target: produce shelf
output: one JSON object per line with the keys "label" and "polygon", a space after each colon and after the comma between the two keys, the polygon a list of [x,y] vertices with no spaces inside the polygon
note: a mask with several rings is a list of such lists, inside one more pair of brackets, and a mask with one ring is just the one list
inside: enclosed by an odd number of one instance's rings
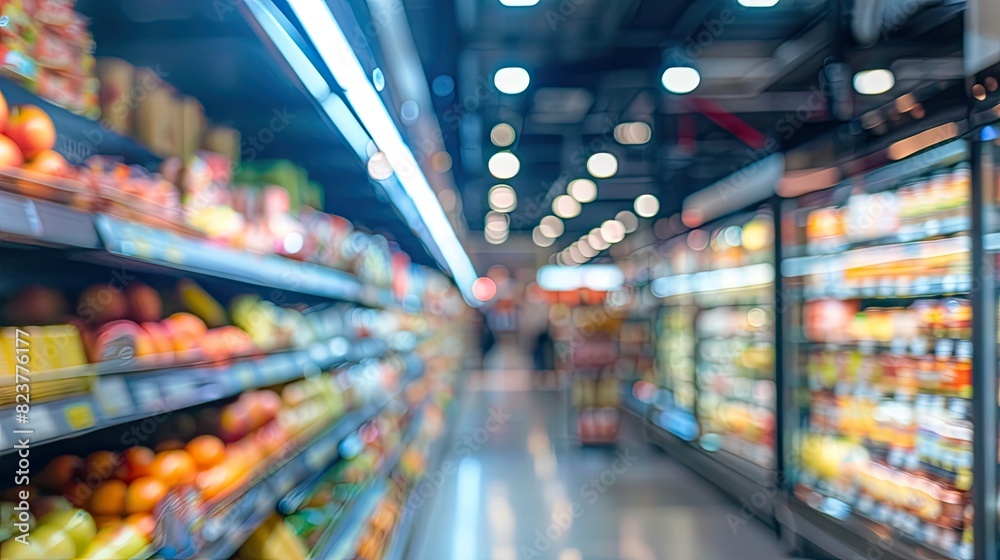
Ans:
{"label": "produce shelf", "polygon": [[134,139],[111,130],[100,121],[76,114],[44,99],[27,90],[17,82],[7,77],[0,77],[0,89],[9,105],[30,104],[40,107],[49,115],[59,133],[55,149],[63,155],[71,164],[82,164],[90,155],[111,154],[123,158],[125,163],[142,165],[153,168],[157,167],[162,159]]}
{"label": "produce shelf", "polygon": [[[169,512],[162,521],[165,538],[158,555],[168,559],[181,558],[230,558],[253,532],[279,505],[282,499],[314,477],[316,472],[338,460],[340,443],[383,411],[386,406],[404,394],[408,386],[422,377],[422,371],[417,369],[407,375],[396,391],[380,402],[369,403],[356,410],[346,413],[318,435],[299,439],[286,447],[289,451],[272,463],[271,467],[238,490],[201,508],[193,505],[193,498],[189,495],[173,496],[174,502],[161,505],[163,512]],[[396,454],[393,464],[400,459]]]}
{"label": "produce shelf", "polygon": [[169,231],[105,215],[88,213],[54,203],[0,191],[0,239],[18,243],[73,249],[97,249],[119,258],[144,262],[168,269],[238,281],[255,285],[361,304],[370,307],[388,307],[394,303],[390,291],[367,286],[353,274],[311,263],[297,261],[279,256],[250,253]]}
{"label": "produce shelf", "polygon": [[231,364],[161,369],[142,373],[108,373],[96,376],[94,387],[90,394],[32,405],[29,424],[16,424],[14,406],[0,408],[0,425],[10,426],[0,432],[1,456],[13,454],[12,443],[17,434],[11,432],[22,427],[32,430],[32,445],[40,445],[113,426],[139,421],[161,414],[237,395],[245,391],[292,381],[317,368],[324,369],[343,362],[356,362],[385,354],[390,349],[378,340],[365,340],[350,344],[345,338],[335,338],[328,342],[316,343],[304,349],[238,361]]}
{"label": "produce shelf", "polygon": [[351,557],[358,533],[362,530],[364,522],[369,519],[374,508],[385,494],[390,483],[389,476],[398,464],[404,450],[417,434],[421,423],[423,406],[427,403],[426,399],[418,405],[400,442],[371,478],[372,482],[354,498],[347,512],[342,515],[339,520],[328,528],[326,534],[322,535],[316,547],[310,554],[311,559],[331,560]]}

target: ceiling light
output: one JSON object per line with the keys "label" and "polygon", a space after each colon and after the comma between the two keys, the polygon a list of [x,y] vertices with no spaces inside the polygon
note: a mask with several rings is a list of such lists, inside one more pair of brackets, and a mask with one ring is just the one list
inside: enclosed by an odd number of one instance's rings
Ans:
{"label": "ceiling light", "polygon": [[545,235],[542,230],[541,226],[536,226],[532,233],[532,239],[536,245],[543,248],[548,247],[554,244],[555,238]]}
{"label": "ceiling light", "polygon": [[876,95],[884,93],[892,89],[895,84],[895,79],[893,74],[890,70],[882,69],[875,69],[858,72],[854,77],[853,81],[855,90],[859,93],[865,95]]}
{"label": "ceiling light", "polygon": [[498,212],[508,213],[514,210],[517,204],[517,198],[516,193],[512,187],[508,185],[500,184],[491,188],[488,195],[488,201],[491,209]]}
{"label": "ceiling light", "polygon": [[624,225],[616,220],[608,220],[603,222],[600,228],[600,235],[605,241],[612,244],[617,243],[623,240],[625,236],[625,229]]}
{"label": "ceiling light", "polygon": [[571,261],[577,264],[581,264],[585,263],[588,259],[584,256],[576,245],[575,243],[569,247],[568,251]]}
{"label": "ceiling light", "polygon": [[509,226],[509,217],[507,214],[494,211],[491,211],[487,213],[485,220],[485,229],[496,232],[507,231]]}
{"label": "ceiling light", "polygon": [[637,216],[630,211],[624,210],[615,215],[615,219],[624,225],[626,233],[632,233],[638,229],[639,222]]}
{"label": "ceiling light", "polygon": [[[345,135],[348,139],[361,137],[366,130],[377,145],[386,152],[388,159],[407,169],[418,170],[399,177],[401,190],[390,196],[408,224],[427,246],[436,246],[434,254],[439,255],[444,269],[449,270],[468,304],[475,306],[480,302],[472,296],[471,287],[476,277],[475,270],[439,201],[399,131],[363,65],[355,54],[350,41],[332,13],[328,4],[322,0],[294,0],[287,3],[337,84],[343,89],[343,96],[358,119],[350,119],[351,111],[346,111],[339,95],[332,95],[315,80],[316,68],[310,65],[308,57],[297,55],[292,47],[281,50],[310,87],[310,92],[334,120],[348,120],[360,125]],[[262,22],[271,37],[288,45],[288,34],[267,20],[266,10],[257,9],[246,3],[258,22]],[[359,143],[351,142],[352,148]]]}
{"label": "ceiling light", "polygon": [[419,117],[419,104],[414,100],[410,99],[403,102],[400,109],[400,114],[401,118],[405,124],[410,125],[414,124]]}
{"label": "ceiling light", "polygon": [[666,69],[662,76],[662,84],[669,92],[677,94],[686,94],[695,90],[699,85],[701,81],[701,77],[699,73],[696,69],[689,67],[672,67]]}
{"label": "ceiling light", "polygon": [[567,191],[570,196],[580,203],[588,203],[594,201],[597,197],[597,184],[588,179],[575,179],[569,183]]}
{"label": "ceiling light", "polygon": [[564,224],[559,218],[550,215],[545,217],[540,221],[539,230],[544,236],[554,239],[560,237],[564,232]]}
{"label": "ceiling light", "polygon": [[490,135],[491,142],[498,147],[506,147],[511,145],[515,141],[516,135],[514,128],[510,124],[504,123],[499,123],[492,128]]}
{"label": "ceiling light", "polygon": [[441,174],[446,173],[452,169],[452,157],[446,151],[441,151],[433,154],[430,159],[430,163],[433,170]]}
{"label": "ceiling light", "polygon": [[491,244],[496,245],[502,244],[507,241],[509,235],[506,231],[501,234],[493,235],[487,230],[485,237],[486,241]]}
{"label": "ceiling light", "polygon": [[524,7],[533,6],[537,4],[540,0],[500,0],[500,3],[505,6],[514,7]]}
{"label": "ceiling light", "polygon": [[497,287],[495,282],[491,279],[487,277],[480,277],[475,280],[472,286],[473,295],[478,299],[483,302],[491,300],[497,294]]}
{"label": "ceiling light", "polygon": [[368,161],[367,166],[368,173],[371,178],[376,181],[383,181],[388,179],[393,175],[393,170],[385,153],[381,151],[377,151]]}
{"label": "ceiling light", "polygon": [[519,171],[520,167],[520,163],[517,157],[512,152],[504,151],[493,155],[488,162],[488,167],[491,174],[496,178],[506,180],[514,177]]}
{"label": "ceiling light", "polygon": [[643,122],[631,122],[617,125],[614,130],[614,137],[617,142],[624,145],[639,145],[648,143],[651,139],[651,129],[649,125]]}
{"label": "ceiling light", "polygon": [[588,236],[584,236],[578,241],[577,246],[579,250],[583,256],[589,259],[595,257],[599,254],[599,251],[594,248],[589,244],[588,240]]}
{"label": "ceiling light", "polygon": [[530,82],[530,77],[528,73],[524,68],[516,67],[507,67],[497,71],[494,76],[494,83],[496,87],[500,92],[511,95],[518,94],[526,90]]}
{"label": "ceiling light", "polygon": [[603,236],[601,234],[601,229],[598,227],[590,231],[587,237],[588,239],[588,244],[592,247],[598,250],[604,250],[610,247],[611,244],[604,240]]}
{"label": "ceiling light", "polygon": [[634,204],[635,213],[644,218],[649,218],[655,216],[658,212],[660,207],[658,199],[654,195],[648,194],[643,194],[636,198]]}
{"label": "ceiling light", "polygon": [[559,217],[565,219],[573,218],[579,215],[581,211],[581,204],[569,195],[558,195],[553,201],[552,207],[554,214]]}
{"label": "ceiling light", "polygon": [[616,158],[613,154],[605,152],[592,154],[587,162],[587,170],[593,176],[599,178],[607,178],[615,175],[618,169],[618,162]]}
{"label": "ceiling light", "polygon": [[756,8],[763,8],[772,7],[776,5],[779,0],[738,0],[739,4],[745,7]]}

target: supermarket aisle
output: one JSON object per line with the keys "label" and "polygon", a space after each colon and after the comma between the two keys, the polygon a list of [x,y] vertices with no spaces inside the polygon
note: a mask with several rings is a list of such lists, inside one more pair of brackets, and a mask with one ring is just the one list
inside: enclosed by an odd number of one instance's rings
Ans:
{"label": "supermarket aisle", "polygon": [[532,559],[577,560],[695,560],[738,557],[750,560],[782,559],[774,533],[755,522],[732,531],[726,514],[738,515],[738,509],[709,484],[627,434],[618,450],[580,449],[566,429],[569,417],[564,395],[556,391],[532,391],[528,373],[496,372],[473,384],[460,404],[443,460],[423,492],[428,501],[410,504],[422,519],[408,557],[420,560],[525,560]]}

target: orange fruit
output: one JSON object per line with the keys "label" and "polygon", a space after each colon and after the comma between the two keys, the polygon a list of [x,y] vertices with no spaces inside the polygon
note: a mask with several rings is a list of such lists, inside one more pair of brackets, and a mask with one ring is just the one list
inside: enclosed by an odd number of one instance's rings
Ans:
{"label": "orange fruit", "polygon": [[197,466],[190,454],[182,450],[171,450],[158,453],[150,467],[151,475],[159,479],[169,487],[193,482],[197,471]]}
{"label": "orange fruit", "polygon": [[95,489],[88,502],[88,507],[86,509],[96,516],[110,515],[119,516],[124,512],[127,486],[123,481],[117,480],[107,480]]}
{"label": "orange fruit", "polygon": [[126,449],[122,454],[123,464],[127,472],[127,477],[122,479],[129,482],[142,477],[150,476],[150,467],[155,458],[155,453],[147,447],[141,446],[137,446]]}
{"label": "orange fruit", "polygon": [[50,149],[45,149],[36,154],[29,160],[23,164],[23,168],[29,170],[48,175],[57,176],[64,176],[69,168],[69,164],[62,155],[55,151]]}
{"label": "orange fruit", "polygon": [[39,107],[31,105],[20,105],[15,107],[10,112],[7,124],[6,135],[20,147],[25,157],[30,158],[45,150],[53,148],[56,141],[56,132],[53,122],[47,113]]}
{"label": "orange fruit", "polygon": [[129,486],[126,494],[125,505],[125,512],[129,514],[144,513],[152,512],[155,507],[163,498],[167,494],[168,488],[164,482],[157,478],[150,476],[135,479]]}
{"label": "orange fruit", "polygon": [[231,457],[221,463],[202,472],[197,475],[196,485],[201,492],[205,499],[211,499],[224,491],[236,482],[243,474],[237,466],[238,461]]}
{"label": "orange fruit", "polygon": [[87,456],[83,481],[93,484],[94,481],[101,481],[109,479],[113,476],[121,461],[119,455],[111,451],[96,451]]}
{"label": "orange fruit", "polygon": [[156,528],[156,518],[152,515],[148,513],[137,513],[128,516],[124,521],[124,523],[131,526],[144,537],[151,540],[152,535]]}
{"label": "orange fruit", "polygon": [[101,530],[107,527],[111,527],[116,525],[122,523],[122,518],[117,515],[96,515],[94,518],[94,522],[97,530]]}
{"label": "orange fruit", "polygon": [[220,438],[210,435],[202,435],[193,439],[185,446],[185,450],[192,456],[199,469],[203,470],[217,465],[225,459],[225,445]]}

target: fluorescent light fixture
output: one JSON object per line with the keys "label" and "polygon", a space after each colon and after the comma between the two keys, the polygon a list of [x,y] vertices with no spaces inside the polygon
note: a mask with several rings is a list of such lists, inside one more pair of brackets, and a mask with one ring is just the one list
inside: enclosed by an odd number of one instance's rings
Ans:
{"label": "fluorescent light fixture", "polygon": [[570,196],[580,203],[588,203],[597,199],[597,186],[594,181],[582,178],[573,180],[569,183],[567,191]]}
{"label": "fluorescent light fixture", "polygon": [[612,244],[617,243],[623,240],[625,236],[625,229],[624,225],[616,220],[608,220],[603,222],[600,228],[600,235],[606,242]]}
{"label": "fluorescent light fixture", "polygon": [[626,233],[631,233],[637,230],[639,225],[639,221],[636,215],[626,209],[616,214],[615,219],[624,225]]}
{"label": "fluorescent light fixture", "polygon": [[491,209],[498,212],[508,213],[514,210],[517,205],[517,198],[516,193],[510,185],[500,184],[491,188],[488,195],[488,201]]}
{"label": "fluorescent light fixture", "polygon": [[756,8],[766,8],[775,6],[779,0],[738,0],[739,4],[745,7]]}
{"label": "fluorescent light fixture", "polygon": [[520,169],[520,161],[512,152],[504,151],[495,154],[491,157],[488,163],[488,168],[490,172],[495,178],[503,180],[510,179],[517,175]]}
{"label": "fluorescent light fixture", "polygon": [[505,6],[512,7],[528,7],[536,5],[540,0],[500,0],[500,3]]}
{"label": "fluorescent light fixture", "polygon": [[505,94],[513,95],[521,93],[526,90],[530,82],[530,77],[528,73],[524,68],[516,67],[506,67],[497,71],[494,76],[494,84],[499,91]]}
{"label": "fluorescent light fixture", "polygon": [[701,79],[700,73],[696,69],[689,67],[672,67],[666,69],[662,76],[662,84],[667,91],[676,94],[686,94],[693,91],[700,85]]}
{"label": "fluorescent light fixture", "polygon": [[564,232],[564,224],[558,217],[549,215],[551,216],[546,216],[540,221],[539,230],[544,236],[554,239],[560,237]]}
{"label": "fluorescent light fixture", "polygon": [[579,215],[581,211],[581,206],[579,202],[569,195],[559,195],[553,200],[552,207],[553,213],[557,216],[564,219],[570,219]]}
{"label": "fluorescent light fixture", "polygon": [[[408,219],[408,225],[415,231],[426,232],[420,237],[425,244],[435,247],[440,256],[439,262],[452,276],[467,302],[475,307],[478,303],[471,293],[471,286],[477,276],[471,262],[432,189],[382,101],[357,57],[351,45],[324,0],[289,0],[288,4],[340,87],[344,89],[344,95],[375,142],[388,157],[406,197],[416,210],[419,219]],[[398,207],[403,203],[394,201]],[[325,99],[316,97],[322,103]]]}
{"label": "fluorescent light fixture", "polygon": [[605,152],[592,154],[588,160],[586,166],[589,173],[596,178],[609,178],[616,174],[618,170],[618,160],[613,154]]}
{"label": "fluorescent light fixture", "polygon": [[651,289],[654,296],[664,298],[681,295],[751,288],[773,283],[775,276],[775,270],[773,265],[769,263],[761,263],[742,267],[716,270],[657,278],[651,282]]}
{"label": "fluorescent light fixture", "polygon": [[490,135],[491,142],[498,147],[507,147],[514,143],[516,137],[516,133],[514,129],[510,124],[504,123],[499,123],[492,128]]}
{"label": "fluorescent light fixture", "polygon": [[660,206],[658,198],[651,194],[643,194],[636,198],[634,202],[634,209],[636,214],[644,218],[650,218],[654,216],[658,213]]}
{"label": "fluorescent light fixture", "polygon": [[538,247],[545,248],[552,246],[555,242],[555,238],[550,237],[545,235],[542,231],[541,226],[537,226],[533,229],[532,236],[532,240]]}
{"label": "fluorescent light fixture", "polygon": [[887,92],[892,89],[895,84],[894,74],[890,70],[884,69],[874,69],[858,72],[854,77],[853,82],[855,90],[859,93],[865,95],[877,95]]}
{"label": "fluorescent light fixture", "polygon": [[622,123],[616,126],[614,130],[614,137],[617,142],[624,145],[639,145],[648,143],[651,139],[651,129],[649,125],[643,122],[630,122],[628,123]]}
{"label": "fluorescent light fixture", "polygon": [[619,267],[615,265],[588,265],[576,267],[568,266],[547,265],[539,269],[536,276],[536,280],[540,288],[549,291],[570,291],[584,288],[599,291],[611,291],[621,288],[624,283],[624,275]]}

